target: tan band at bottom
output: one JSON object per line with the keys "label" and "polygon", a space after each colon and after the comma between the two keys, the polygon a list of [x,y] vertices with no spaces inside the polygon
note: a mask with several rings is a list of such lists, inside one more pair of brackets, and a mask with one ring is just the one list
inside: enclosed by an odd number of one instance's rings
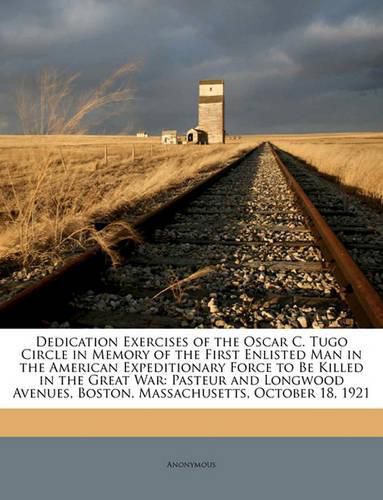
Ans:
{"label": "tan band at bottom", "polygon": [[379,437],[383,437],[383,410],[263,410],[121,410],[117,409],[95,410],[0,410],[0,437],[7,437],[220,437]]}

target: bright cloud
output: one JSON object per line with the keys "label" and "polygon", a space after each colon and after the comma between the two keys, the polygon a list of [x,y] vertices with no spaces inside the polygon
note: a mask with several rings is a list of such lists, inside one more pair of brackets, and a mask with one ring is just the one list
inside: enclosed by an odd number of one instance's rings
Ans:
{"label": "bright cloud", "polygon": [[346,19],[338,25],[326,23],[322,21],[316,22],[307,27],[304,32],[305,38],[315,41],[334,42],[344,42],[348,43],[352,42],[379,39],[383,37],[383,23],[357,16]]}

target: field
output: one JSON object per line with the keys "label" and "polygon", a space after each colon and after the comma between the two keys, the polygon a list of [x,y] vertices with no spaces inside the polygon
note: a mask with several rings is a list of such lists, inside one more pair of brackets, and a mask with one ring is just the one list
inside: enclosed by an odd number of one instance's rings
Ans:
{"label": "field", "polygon": [[383,133],[373,132],[372,133],[324,134],[292,135],[258,136],[259,139],[271,141],[281,148],[304,160],[313,166],[319,171],[331,176],[341,183],[383,203]]}
{"label": "field", "polygon": [[217,168],[237,158],[250,148],[250,144],[203,146],[166,146],[159,145],[159,137],[139,140],[135,137],[116,136],[4,136],[0,137],[0,259],[18,260],[25,268],[36,262],[60,261],[69,247],[82,248],[95,241],[107,246],[114,232],[129,234],[131,228],[125,223],[116,222],[109,227],[109,232],[100,233],[95,231],[93,222],[97,219],[104,219],[123,207],[133,206],[138,203],[150,202],[154,197],[168,188],[196,178],[200,174]]}
{"label": "field", "polygon": [[[358,134],[324,134],[255,136],[245,135],[229,137],[226,146],[161,146],[158,136],[142,139],[130,136],[47,135],[43,136],[0,136],[0,260],[15,259],[25,266],[42,260],[55,261],[60,260],[69,247],[84,248],[96,240],[103,245],[102,234],[94,231],[94,220],[106,218],[121,208],[148,202],[168,188],[195,178],[200,174],[233,160],[258,143],[268,140],[285,150],[303,159],[320,171],[334,177],[339,182],[383,202],[383,133],[362,133]],[[129,231],[129,226],[116,224],[115,229]]]}

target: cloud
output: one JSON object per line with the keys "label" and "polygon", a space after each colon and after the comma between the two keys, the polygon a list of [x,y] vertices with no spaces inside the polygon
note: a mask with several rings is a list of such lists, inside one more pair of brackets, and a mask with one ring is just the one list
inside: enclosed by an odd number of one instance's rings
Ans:
{"label": "cloud", "polygon": [[321,21],[316,22],[307,27],[304,33],[304,37],[310,41],[323,42],[327,44],[336,43],[350,43],[382,40],[383,36],[383,23],[375,20],[363,18],[364,17],[356,16],[347,19],[337,25],[331,24]]}
{"label": "cloud", "polygon": [[115,132],[129,125],[129,119],[138,127],[156,134],[162,127],[187,128],[196,122],[198,79],[211,77],[224,78],[226,82],[228,130],[237,132],[271,130],[290,131],[323,129],[327,127],[334,129],[383,127],[381,89],[383,85],[383,9],[381,0],[320,0],[226,0],[84,0],[2,0],[0,27],[0,53],[5,57],[0,69],[0,109],[7,114],[10,129],[14,126],[9,95],[24,74],[32,80],[42,66],[57,66],[70,72],[82,72],[81,91],[93,88],[115,68],[127,62],[142,61],[141,70],[136,74],[137,102],[125,118],[108,122],[109,132]]}
{"label": "cloud", "polygon": [[107,29],[112,18],[110,10],[107,5],[99,0],[60,0],[54,9],[48,6],[45,15],[37,15],[33,12],[19,13],[12,18],[0,20],[0,40],[4,44],[15,49],[46,46],[66,41],[81,40]]}
{"label": "cloud", "polygon": [[0,116],[0,133],[6,133],[8,130],[8,120],[4,117]]}
{"label": "cloud", "polygon": [[165,28],[160,31],[160,36],[165,39],[173,40],[182,40],[190,38],[195,37],[197,33],[197,28],[193,26],[185,24],[185,25],[174,27],[169,28],[169,27]]}

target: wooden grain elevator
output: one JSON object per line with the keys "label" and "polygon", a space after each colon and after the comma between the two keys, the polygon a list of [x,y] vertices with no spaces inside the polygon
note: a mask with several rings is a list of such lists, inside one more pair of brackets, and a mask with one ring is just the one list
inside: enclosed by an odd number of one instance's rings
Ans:
{"label": "wooden grain elevator", "polygon": [[224,90],[224,80],[201,80],[199,83],[199,119],[198,128],[206,132],[208,136],[208,144],[221,144],[225,143],[225,113]]}

